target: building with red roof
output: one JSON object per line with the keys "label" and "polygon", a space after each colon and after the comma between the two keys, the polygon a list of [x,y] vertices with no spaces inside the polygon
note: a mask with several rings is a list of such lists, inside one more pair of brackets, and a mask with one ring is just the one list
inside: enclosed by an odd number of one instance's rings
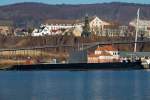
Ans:
{"label": "building with red roof", "polygon": [[103,46],[98,46],[94,52],[93,54],[93,52],[88,55],[88,63],[98,63],[113,62],[118,62],[120,57],[119,54],[119,53],[118,49],[114,47],[111,45],[107,45]]}

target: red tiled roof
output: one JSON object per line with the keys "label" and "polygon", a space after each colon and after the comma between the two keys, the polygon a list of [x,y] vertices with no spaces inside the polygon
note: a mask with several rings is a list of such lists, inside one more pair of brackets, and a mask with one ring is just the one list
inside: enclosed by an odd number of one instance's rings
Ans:
{"label": "red tiled roof", "polygon": [[104,46],[99,47],[95,50],[98,51],[119,51],[111,45],[106,45]]}

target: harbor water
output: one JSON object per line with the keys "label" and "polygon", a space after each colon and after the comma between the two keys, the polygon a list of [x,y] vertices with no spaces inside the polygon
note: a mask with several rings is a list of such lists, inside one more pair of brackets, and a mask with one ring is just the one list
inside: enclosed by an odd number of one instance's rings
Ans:
{"label": "harbor water", "polygon": [[0,71],[0,100],[150,100],[150,71],[146,70],[126,70],[124,71],[120,70],[116,71],[112,70],[100,70],[98,71]]}

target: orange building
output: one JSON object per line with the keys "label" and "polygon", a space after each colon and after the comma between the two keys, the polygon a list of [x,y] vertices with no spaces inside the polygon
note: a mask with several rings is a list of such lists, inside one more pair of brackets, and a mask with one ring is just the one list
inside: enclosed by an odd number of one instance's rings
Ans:
{"label": "orange building", "polygon": [[88,63],[98,63],[113,62],[119,62],[119,58],[120,58],[118,50],[111,45],[105,45],[107,46],[103,46],[99,47],[99,45],[96,50],[95,50],[93,54],[93,52],[88,55]]}

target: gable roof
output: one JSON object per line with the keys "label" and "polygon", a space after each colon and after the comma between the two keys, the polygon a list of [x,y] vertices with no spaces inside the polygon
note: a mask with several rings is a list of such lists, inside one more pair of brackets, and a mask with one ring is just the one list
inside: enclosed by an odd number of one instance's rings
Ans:
{"label": "gable roof", "polygon": [[101,22],[105,23],[106,24],[110,24],[110,23],[101,19],[97,16],[95,15],[96,16],[89,17],[89,20],[90,22],[96,19],[97,19]]}

